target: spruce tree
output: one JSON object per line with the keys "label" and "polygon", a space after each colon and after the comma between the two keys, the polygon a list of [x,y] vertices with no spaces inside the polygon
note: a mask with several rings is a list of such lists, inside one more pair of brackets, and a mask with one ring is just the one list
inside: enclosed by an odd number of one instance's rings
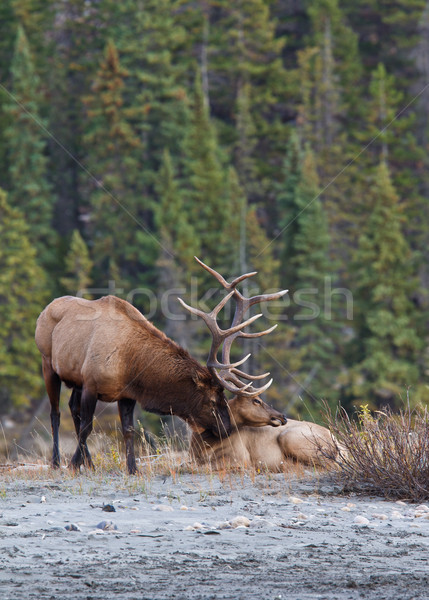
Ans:
{"label": "spruce tree", "polygon": [[162,246],[161,254],[169,254],[180,269],[187,271],[193,267],[194,263],[193,257],[199,254],[198,240],[195,235],[193,228],[188,219],[188,215],[185,209],[185,204],[174,169],[169,151],[165,150],[162,164],[156,185],[157,200],[155,214],[155,221],[157,232],[160,237]]}
{"label": "spruce tree", "polygon": [[2,241],[0,248],[0,402],[4,409],[12,407],[16,408],[29,406],[32,399],[42,393],[42,379],[40,371],[40,356],[34,342],[34,333],[36,318],[43,308],[47,299],[45,274],[36,261],[36,253],[29,238],[29,231],[22,214],[8,203],[6,193],[0,189],[0,237]]}
{"label": "spruce tree", "polygon": [[178,50],[186,37],[186,31],[178,21],[175,3],[171,0],[148,0],[138,4],[133,0],[125,0],[119,3],[114,0],[102,0],[102,12],[106,19],[107,34],[113,39],[121,57],[121,63],[128,73],[126,91],[124,98],[125,104],[133,110],[132,121],[136,131],[143,141],[142,152],[142,179],[147,192],[152,193],[155,178],[162,162],[164,149],[168,148],[173,158],[180,154],[188,119],[187,92],[185,88],[186,76],[182,62],[177,57]]}
{"label": "spruce tree", "polygon": [[6,131],[8,167],[9,175],[9,201],[23,212],[29,225],[29,236],[36,249],[40,265],[52,267],[56,236],[51,227],[53,208],[53,197],[48,178],[48,166],[46,154],[46,144],[42,127],[43,123],[39,114],[40,92],[40,81],[34,69],[32,58],[24,30],[19,26],[11,68],[12,85],[9,104],[3,108],[9,114],[11,121]]}
{"label": "spruce tree", "polygon": [[92,281],[91,277],[92,263],[87,246],[78,230],[74,230],[70,243],[69,251],[65,259],[65,266],[64,271],[66,276],[60,279],[61,284],[67,293],[74,295],[87,289],[90,285]]}
{"label": "spruce tree", "polygon": [[[370,194],[372,209],[359,238],[359,245],[354,258],[354,286],[355,336],[350,346],[349,358],[352,363],[346,397],[349,401],[370,403],[371,407],[399,404],[401,396],[405,398],[407,386],[415,386],[419,380],[419,370],[418,359],[422,344],[420,337],[417,333],[417,315],[411,296],[415,290],[417,272],[413,253],[403,231],[403,208],[394,189],[386,163],[381,162],[375,172]],[[417,385],[412,396],[414,401],[419,400],[421,389]]]}
{"label": "spruce tree", "polygon": [[[209,257],[212,264],[217,265],[217,269],[222,270],[231,262],[230,250],[224,246],[224,233],[228,228],[228,224],[231,214],[228,204],[225,170],[223,166],[223,156],[218,144],[214,126],[210,119],[208,108],[204,101],[201,84],[201,79],[197,75],[195,85],[195,97],[191,124],[184,145],[185,151],[183,168],[186,203],[186,212],[200,245],[202,259]],[[209,277],[203,276],[209,282]]]}
{"label": "spruce tree", "polygon": [[136,287],[144,273],[143,265],[153,266],[158,245],[151,233],[152,206],[148,198],[143,197],[140,182],[140,168],[138,159],[143,150],[141,141],[133,127],[128,109],[124,104],[124,82],[128,72],[121,66],[116,46],[110,41],[106,46],[105,55],[92,85],[91,94],[85,98],[88,120],[87,132],[84,137],[87,163],[91,177],[86,177],[85,186],[89,193],[91,213],[89,231],[93,244],[92,253],[94,258],[96,282],[101,285],[105,284],[109,261],[113,259],[123,278],[127,280],[130,287]]}
{"label": "spruce tree", "polygon": [[339,362],[338,347],[338,338],[344,315],[332,290],[335,280],[335,265],[330,258],[330,248],[331,240],[326,216],[320,196],[320,189],[314,156],[308,148],[304,151],[300,149],[299,140],[293,135],[285,162],[284,173],[285,189],[279,195],[279,209],[282,227],[279,239],[282,249],[280,256],[280,270],[281,286],[289,289],[291,305],[287,310],[288,324],[292,331],[291,347],[295,354],[294,380],[289,380],[289,388],[295,399],[304,398],[304,409],[312,410],[323,397],[332,403],[335,399],[334,382]]}

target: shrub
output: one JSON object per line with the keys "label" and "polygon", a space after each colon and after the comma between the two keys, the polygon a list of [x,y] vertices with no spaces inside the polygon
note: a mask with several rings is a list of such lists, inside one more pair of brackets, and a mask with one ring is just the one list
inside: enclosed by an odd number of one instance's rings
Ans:
{"label": "shrub", "polygon": [[334,475],[347,488],[351,490],[371,491],[388,498],[399,498],[419,502],[429,499],[429,415],[426,407],[407,408],[397,413],[388,408],[373,414],[364,405],[354,417],[350,418],[344,409],[339,408],[335,415],[327,414],[328,426],[342,448]]}

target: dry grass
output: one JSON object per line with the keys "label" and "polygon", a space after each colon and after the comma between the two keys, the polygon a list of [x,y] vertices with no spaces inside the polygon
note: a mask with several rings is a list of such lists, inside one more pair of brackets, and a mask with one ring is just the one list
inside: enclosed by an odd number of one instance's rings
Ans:
{"label": "dry grass", "polygon": [[217,468],[209,463],[201,465],[192,460],[187,451],[187,442],[177,437],[165,436],[149,439],[140,429],[136,446],[136,454],[139,473],[130,477],[127,473],[121,432],[117,430],[116,434],[94,433],[89,437],[89,446],[94,465],[93,470],[82,467],[80,473],[69,469],[68,465],[77,441],[73,439],[61,446],[62,466],[59,470],[50,467],[51,441],[35,436],[33,449],[26,453],[22,452],[17,460],[6,460],[0,466],[0,499],[8,486],[8,482],[20,480],[43,483],[46,487],[60,483],[65,484],[72,494],[103,488],[104,484],[112,485],[117,490],[125,490],[131,495],[138,493],[149,494],[161,479],[171,485],[185,481],[199,490],[202,495],[210,495],[218,481],[225,488],[233,490],[241,489],[245,485],[251,484],[267,493],[272,483],[280,491],[286,494],[291,493],[294,482],[309,478],[310,472],[315,476],[315,490],[318,486],[317,473],[299,464],[290,464],[284,473],[273,474],[265,470],[244,467],[232,468]]}
{"label": "dry grass", "polygon": [[395,414],[388,408],[372,414],[366,407],[362,407],[355,418],[350,418],[343,409],[339,409],[335,415],[327,411],[328,426],[343,448],[337,461],[338,467],[333,476],[348,489],[375,493],[390,499],[399,499],[417,502],[429,500],[429,416],[427,408],[420,407],[413,409],[407,408]]}

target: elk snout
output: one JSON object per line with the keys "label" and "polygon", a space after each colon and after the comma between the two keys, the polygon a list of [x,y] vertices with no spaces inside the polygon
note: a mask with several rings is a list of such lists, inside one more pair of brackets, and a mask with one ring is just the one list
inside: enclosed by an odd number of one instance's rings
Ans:
{"label": "elk snout", "polygon": [[279,415],[273,416],[270,421],[271,422],[271,426],[276,427],[281,425],[285,425],[287,423],[287,419],[285,415],[279,413]]}

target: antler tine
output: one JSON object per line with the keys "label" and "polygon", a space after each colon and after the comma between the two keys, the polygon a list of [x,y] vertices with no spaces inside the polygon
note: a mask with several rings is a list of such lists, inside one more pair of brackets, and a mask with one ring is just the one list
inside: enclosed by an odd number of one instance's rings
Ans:
{"label": "antler tine", "polygon": [[214,276],[221,285],[227,290],[235,289],[238,284],[245,279],[253,276],[257,274],[257,271],[244,274],[240,276],[235,279],[230,283],[225,280],[222,275],[201,261],[198,257],[194,256],[195,260],[207,271]]}
{"label": "antler tine", "polygon": [[233,373],[239,376],[240,377],[250,380],[260,380],[265,378],[269,376],[270,372],[265,373],[258,375],[253,375],[247,374],[240,370],[234,367],[230,369],[232,374]]}
{"label": "antler tine", "polygon": [[[223,377],[219,374],[216,375],[218,380],[224,388],[231,392],[245,397],[252,398],[257,396],[261,394],[269,388],[273,381],[273,379],[271,379],[263,386],[259,388],[253,388],[251,383],[245,384],[238,379],[234,380],[228,376],[228,379]],[[231,382],[230,384],[228,380]]]}
{"label": "antler tine", "polygon": [[[179,297],[182,306],[190,312],[202,318],[208,327],[212,335],[212,342],[207,363],[208,367],[214,378],[227,390],[233,393],[248,397],[254,397],[264,392],[272,383],[272,379],[260,388],[254,388],[251,381],[266,378],[270,373],[254,376],[237,369],[241,365],[249,358],[250,354],[234,364],[230,362],[230,348],[236,337],[255,338],[268,334],[275,329],[277,324],[262,332],[247,333],[242,330],[262,315],[255,315],[243,321],[244,315],[250,307],[257,303],[275,300],[280,298],[287,293],[287,289],[276,293],[259,295],[246,299],[236,288],[239,283],[255,275],[257,272],[251,272],[241,275],[228,283],[222,275],[195,257],[196,261],[220,283],[223,288],[229,292],[210,313],[189,306]],[[233,295],[236,301],[236,308],[230,329],[222,330],[217,323],[216,318],[218,314]],[[219,348],[223,342],[222,357],[222,363],[218,360],[217,355]],[[238,378],[246,379],[250,382],[246,384]]]}
{"label": "antler tine", "polygon": [[222,330],[217,324],[216,317],[219,312],[231,297],[235,293],[233,289],[229,294],[227,294],[209,314],[197,308],[189,306],[179,296],[178,300],[185,309],[194,314],[202,318],[206,324],[212,335],[212,342],[207,363],[208,368],[213,372],[214,368],[225,369],[229,369],[237,367],[241,365],[249,358],[250,354],[246,356],[241,360],[234,363],[220,364],[217,358],[217,351],[224,340],[231,336],[238,334],[244,328],[262,316],[262,314],[254,315],[242,323],[240,323],[226,330]]}
{"label": "antler tine", "polygon": [[[234,297],[236,301],[236,309],[232,323],[234,325],[242,320],[245,314],[251,306],[258,303],[276,300],[284,296],[288,290],[284,290],[276,293],[259,295],[247,298],[242,295],[239,290],[235,289]],[[243,395],[240,386],[243,384],[238,377],[246,379],[250,381],[263,379],[269,375],[269,372],[258,376],[254,376],[246,373],[235,368],[231,368],[228,377],[237,387],[236,393],[249,397],[254,397],[264,392],[272,384],[272,379],[266,385],[259,388],[255,388],[251,387]],[[248,333],[241,331],[231,336],[224,341],[222,353],[222,358],[223,368],[227,369],[225,365],[230,364],[230,351],[233,341],[238,337],[250,339],[260,337],[266,335],[274,330],[278,326],[276,324],[263,332]]]}

